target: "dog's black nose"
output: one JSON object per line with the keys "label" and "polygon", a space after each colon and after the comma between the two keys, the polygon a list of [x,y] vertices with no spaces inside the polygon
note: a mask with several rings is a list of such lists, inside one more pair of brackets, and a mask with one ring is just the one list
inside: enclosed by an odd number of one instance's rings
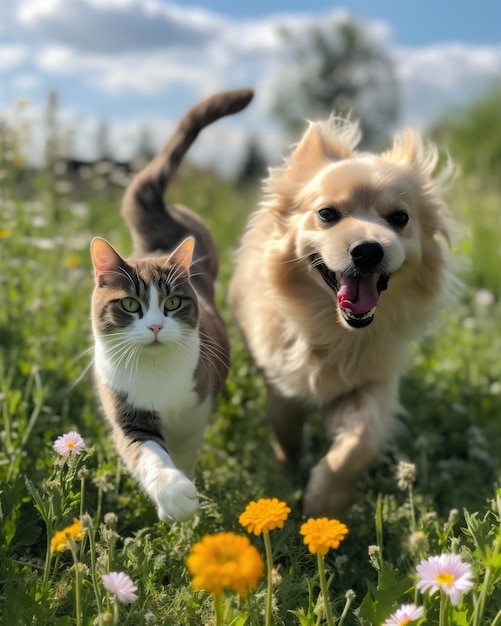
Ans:
{"label": "dog's black nose", "polygon": [[377,242],[371,241],[363,241],[354,243],[350,248],[349,252],[356,267],[362,271],[367,272],[375,269],[383,258],[384,252],[382,245]]}

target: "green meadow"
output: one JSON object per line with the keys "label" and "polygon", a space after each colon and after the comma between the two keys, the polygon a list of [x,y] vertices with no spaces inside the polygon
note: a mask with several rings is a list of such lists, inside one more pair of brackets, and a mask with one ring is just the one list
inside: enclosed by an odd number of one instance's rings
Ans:
{"label": "green meadow", "polygon": [[[269,531],[273,556],[272,623],[278,625],[318,625],[326,623],[325,602],[330,604],[335,624],[380,626],[402,603],[424,606],[425,616],[412,624],[501,625],[501,492],[497,492],[501,468],[501,194],[498,180],[482,176],[482,168],[460,171],[447,196],[458,230],[450,256],[461,283],[454,284],[448,302],[422,340],[411,345],[409,365],[400,389],[404,409],[394,441],[360,483],[353,508],[343,521],[350,531],[340,545],[325,556],[329,598],[320,597],[317,561],[302,542],[301,495],[310,466],[326,447],[320,416],[312,416],[311,455],[295,472],[282,467],[274,459],[263,413],[264,387],[240,341],[225,299],[234,253],[248,216],[259,200],[259,183],[239,185],[184,164],[166,196],[168,201],[184,203],[198,212],[212,231],[220,253],[219,305],[229,327],[232,344],[232,367],[198,459],[195,480],[200,493],[201,509],[191,522],[169,526],[158,522],[154,508],[122,468],[93,388],[90,309],[93,275],[88,251],[92,236],[103,236],[127,256],[131,241],[118,213],[124,176],[101,165],[70,175],[63,160],[54,157],[39,171],[26,171],[19,153],[17,130],[0,126],[0,560],[0,623],[9,626],[59,626],[103,624],[215,625],[213,596],[204,589],[194,590],[186,562],[193,545],[205,536],[224,531],[246,535],[265,558],[263,536],[249,535],[237,520],[251,500],[276,497],[292,508],[283,529]],[[472,567],[473,586],[455,606],[442,591],[431,596],[417,590],[416,566],[423,558],[453,552]],[[229,590],[223,595],[219,624],[264,625],[268,590],[266,575],[245,600]],[[103,586],[102,573],[125,572],[137,587],[137,600],[123,605]],[[74,429],[84,438],[88,449],[69,462],[58,456],[52,446],[57,437]],[[83,536],[69,543],[69,550],[51,552],[53,534],[70,526],[75,518],[84,524]],[[458,163],[471,145],[468,139],[458,147]]]}

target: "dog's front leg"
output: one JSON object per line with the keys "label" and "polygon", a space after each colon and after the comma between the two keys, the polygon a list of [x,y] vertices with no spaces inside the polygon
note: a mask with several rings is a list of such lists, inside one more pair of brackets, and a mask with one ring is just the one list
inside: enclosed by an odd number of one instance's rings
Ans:
{"label": "dog's front leg", "polygon": [[372,383],[357,389],[338,399],[327,416],[327,431],[333,442],[328,452],[312,470],[304,498],[304,510],[307,515],[313,517],[326,516],[332,518],[342,516],[351,503],[354,489],[358,479],[374,459],[387,439],[390,432],[393,418],[398,409],[398,381],[391,380],[386,382]]}
{"label": "dog's front leg", "polygon": [[305,411],[304,406],[294,399],[287,399],[280,395],[270,386],[268,386],[267,402],[266,407],[266,414],[273,431],[273,445],[277,459],[283,463],[290,463],[294,464],[299,462],[301,456],[304,451],[305,446],[303,430],[305,419]]}

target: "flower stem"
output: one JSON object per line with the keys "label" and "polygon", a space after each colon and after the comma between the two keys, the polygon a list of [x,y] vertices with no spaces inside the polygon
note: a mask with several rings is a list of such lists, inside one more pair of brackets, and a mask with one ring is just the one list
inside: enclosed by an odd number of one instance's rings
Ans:
{"label": "flower stem", "polygon": [[80,480],[80,515],[79,519],[81,520],[83,516],[84,512],[84,499],[85,481],[85,477],[83,476]]}
{"label": "flower stem", "polygon": [[215,625],[218,626],[223,626],[221,607],[221,599],[220,595],[216,594],[214,594],[214,598],[215,620]]}
{"label": "flower stem", "polygon": [[265,622],[265,626],[271,626],[272,622],[272,605],[273,583],[273,579],[272,575],[273,565],[271,543],[268,531],[263,531],[264,542],[266,554],[267,568],[267,596],[266,603]]}
{"label": "flower stem", "polygon": [[355,595],[353,592],[350,592],[346,594],[346,600],[344,608],[342,613],[338,621],[336,626],[342,626],[347,615]]}
{"label": "flower stem", "polygon": [[[480,592],[479,596],[476,601],[472,624],[475,626],[481,626],[484,619],[485,604],[492,572],[492,568],[490,566],[486,566],[483,583]],[[494,547],[491,558],[493,562],[498,556],[501,546],[499,538],[498,537],[495,541]]]}
{"label": "flower stem", "polygon": [[[379,495],[377,500],[375,516],[376,543],[379,549],[379,565],[381,565],[383,558],[383,524],[382,503],[382,499],[380,495]],[[382,586],[381,585],[381,567],[377,568],[378,583],[378,587]]]}
{"label": "flower stem", "polygon": [[75,574],[75,600],[76,622],[76,626],[82,626],[82,616],[80,580],[79,563],[76,546],[74,541],[70,537],[68,541],[71,552],[73,557]]}
{"label": "flower stem", "polygon": [[52,561],[51,539],[52,531],[51,524],[46,523],[47,532],[46,543],[46,552],[44,569],[43,584],[45,586],[49,580]]}
{"label": "flower stem", "polygon": [[448,626],[449,624],[448,602],[448,599],[445,593],[442,590],[440,593],[440,607],[439,622],[439,626]]}
{"label": "flower stem", "polygon": [[320,585],[324,603],[326,619],[328,626],[334,626],[334,622],[329,600],[327,582],[325,572],[324,563],[324,559],[323,555],[317,552],[317,559],[319,574]]}
{"label": "flower stem", "polygon": [[119,618],[120,610],[120,606],[118,598],[115,597],[114,606],[114,624],[115,626],[119,626],[120,623]]}
{"label": "flower stem", "polygon": [[412,532],[415,532],[416,528],[416,521],[414,505],[413,496],[413,491],[412,484],[411,484],[408,489],[409,495],[410,512],[411,522],[411,528]]}
{"label": "flower stem", "polygon": [[91,532],[88,533],[89,543],[90,556],[91,560],[91,577],[95,598],[96,603],[99,615],[101,612],[101,600],[99,588],[97,582],[97,575],[96,560],[97,562],[96,553],[96,548],[95,537],[94,524]]}

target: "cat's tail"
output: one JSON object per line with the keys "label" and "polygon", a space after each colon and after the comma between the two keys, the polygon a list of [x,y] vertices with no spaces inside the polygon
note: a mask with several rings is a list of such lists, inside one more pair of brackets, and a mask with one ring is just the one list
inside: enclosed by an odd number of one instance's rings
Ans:
{"label": "cat's tail", "polygon": [[137,228],[146,214],[150,223],[158,221],[157,227],[163,226],[165,218],[165,208],[163,196],[168,185],[186,152],[195,140],[202,129],[222,117],[239,112],[244,109],[253,98],[253,91],[249,89],[242,89],[219,93],[197,104],[184,115],[173,134],[164,147],[144,169],[138,173],[126,191],[122,203],[122,212],[129,225]]}

